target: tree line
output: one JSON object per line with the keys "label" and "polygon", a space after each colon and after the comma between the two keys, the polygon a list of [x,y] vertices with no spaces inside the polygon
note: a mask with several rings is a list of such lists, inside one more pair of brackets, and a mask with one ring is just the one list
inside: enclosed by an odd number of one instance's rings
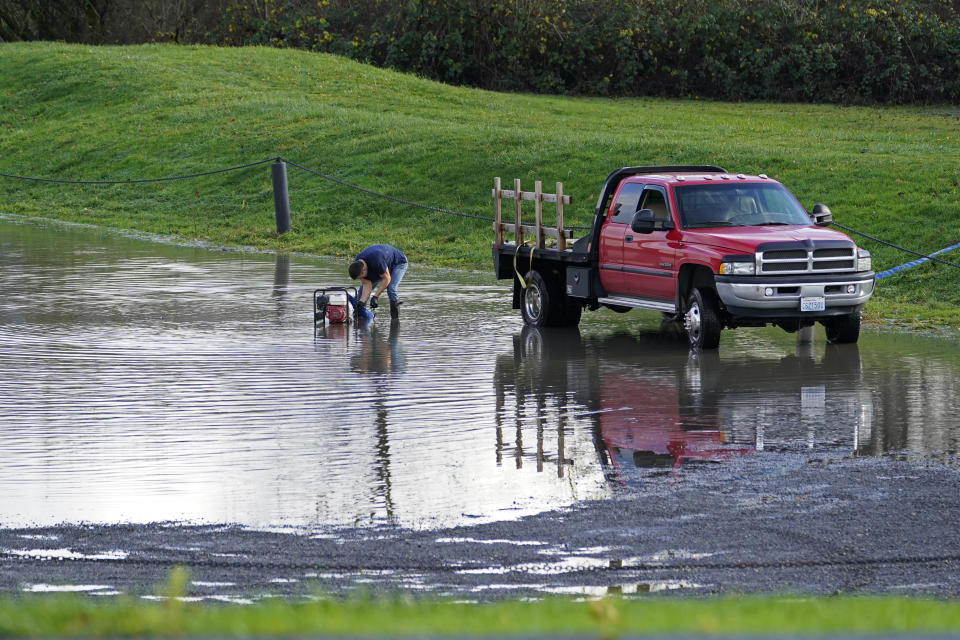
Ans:
{"label": "tree line", "polygon": [[124,44],[163,42],[233,46],[262,45],[333,53],[448,83],[497,90],[579,95],[693,97],[726,100],[762,100],[864,104],[957,103],[960,99],[960,17],[953,1],[929,0],[229,0],[1,0],[0,5],[0,40],[55,40],[91,44]]}

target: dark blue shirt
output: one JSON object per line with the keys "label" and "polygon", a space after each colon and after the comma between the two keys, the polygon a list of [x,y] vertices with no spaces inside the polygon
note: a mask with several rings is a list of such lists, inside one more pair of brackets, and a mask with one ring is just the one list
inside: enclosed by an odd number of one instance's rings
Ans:
{"label": "dark blue shirt", "polygon": [[356,260],[364,260],[367,265],[367,272],[366,279],[373,281],[381,278],[388,269],[392,270],[395,266],[407,263],[405,255],[398,249],[390,245],[384,244],[378,244],[367,247],[356,256]]}

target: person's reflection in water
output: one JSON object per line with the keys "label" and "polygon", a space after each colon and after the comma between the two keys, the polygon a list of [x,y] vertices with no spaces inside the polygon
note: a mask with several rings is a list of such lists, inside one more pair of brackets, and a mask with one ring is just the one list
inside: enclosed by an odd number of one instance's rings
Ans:
{"label": "person's reflection in water", "polygon": [[378,482],[372,506],[374,513],[382,511],[388,522],[393,522],[395,517],[394,502],[392,496],[392,479],[390,461],[390,422],[388,409],[391,375],[402,373],[405,369],[406,363],[400,344],[399,335],[399,323],[392,322],[386,339],[379,327],[374,322],[368,322],[363,325],[358,326],[357,337],[359,341],[359,348],[350,359],[351,369],[356,372],[374,376],[374,396],[373,405],[375,413],[376,443],[373,472]]}
{"label": "person's reflection in water", "polygon": [[357,327],[361,330],[358,336],[360,344],[359,349],[350,359],[351,370],[366,374],[393,374],[403,372],[406,367],[406,359],[401,349],[399,337],[399,323],[391,323],[389,333],[385,336],[380,328],[372,322],[363,327]]}

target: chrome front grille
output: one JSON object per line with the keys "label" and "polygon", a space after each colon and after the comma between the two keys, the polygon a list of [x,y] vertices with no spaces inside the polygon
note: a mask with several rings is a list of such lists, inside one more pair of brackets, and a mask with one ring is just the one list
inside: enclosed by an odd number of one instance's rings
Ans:
{"label": "chrome front grille", "polygon": [[832,242],[830,247],[819,247],[814,242],[811,247],[797,242],[795,247],[786,247],[782,245],[767,249],[758,248],[757,259],[760,274],[775,275],[819,273],[843,273],[856,271],[857,261],[856,249],[854,245],[838,246]]}

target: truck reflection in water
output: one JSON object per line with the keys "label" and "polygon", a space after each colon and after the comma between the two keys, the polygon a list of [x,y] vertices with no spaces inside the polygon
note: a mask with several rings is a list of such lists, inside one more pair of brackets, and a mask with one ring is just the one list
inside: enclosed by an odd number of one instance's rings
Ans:
{"label": "truck reflection in water", "polygon": [[[590,425],[597,454],[610,480],[629,481],[628,469],[661,469],[671,474],[682,467],[717,463],[734,456],[761,450],[796,451],[823,450],[859,452],[865,434],[869,440],[871,411],[870,394],[862,385],[860,358],[856,345],[826,346],[818,350],[798,343],[797,353],[781,357],[733,356],[721,359],[717,352],[686,353],[674,340],[659,334],[582,337],[578,330],[550,330],[527,327],[514,338],[513,353],[500,356],[496,362],[497,432],[496,454],[498,463],[512,455],[519,467],[527,455],[523,440],[534,424],[537,435],[536,460],[539,470],[547,460],[554,461],[559,475],[572,462],[564,458],[564,438],[570,429]],[[557,453],[543,452],[543,433],[556,430]],[[514,443],[505,443],[505,431],[515,430]]]}

